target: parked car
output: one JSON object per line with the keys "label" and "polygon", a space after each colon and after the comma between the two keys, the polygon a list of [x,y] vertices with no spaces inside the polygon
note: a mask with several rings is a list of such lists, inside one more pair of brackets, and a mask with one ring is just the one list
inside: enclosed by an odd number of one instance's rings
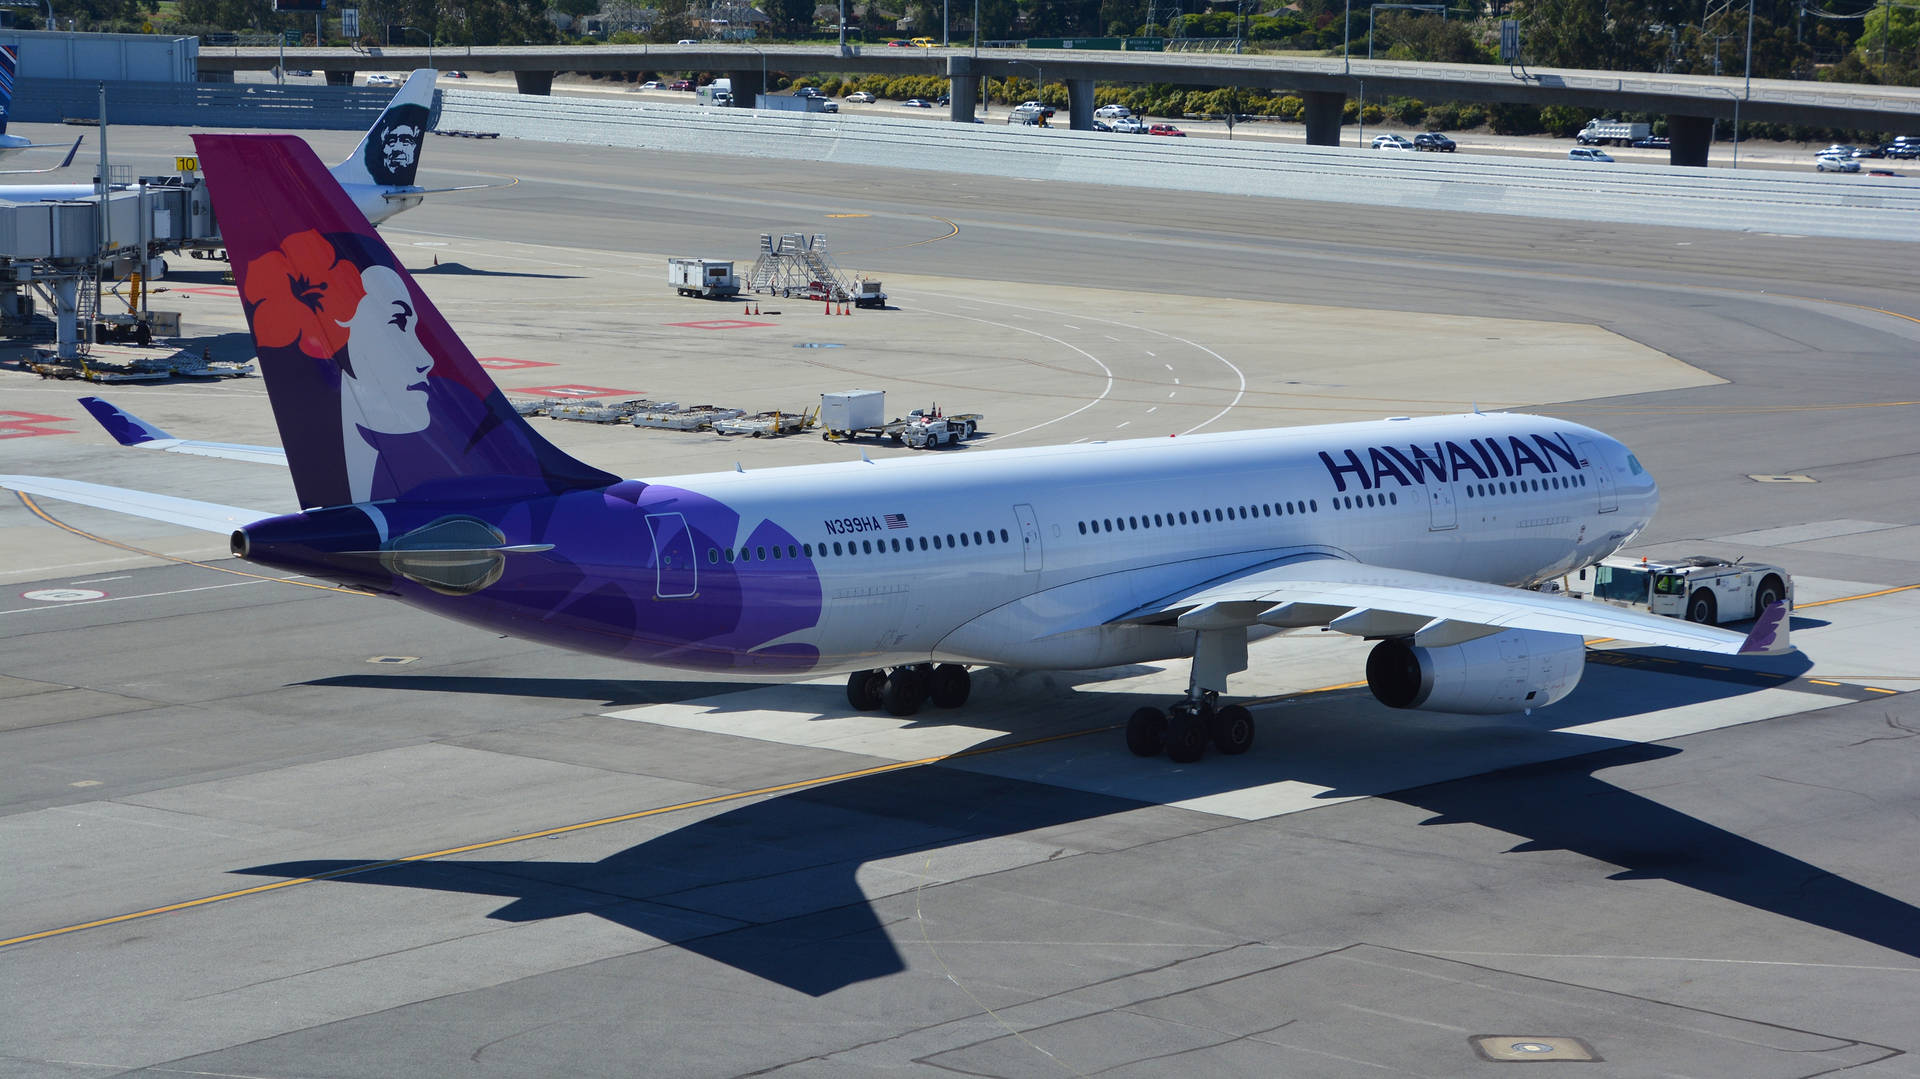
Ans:
{"label": "parked car", "polygon": [[1115,133],[1146,134],[1149,126],[1137,118],[1129,117],[1112,120],[1109,126]]}
{"label": "parked car", "polygon": [[640,84],[636,89],[644,91],[665,89],[664,85],[659,80],[650,80]]}
{"label": "parked car", "polygon": [[1415,147],[1413,142],[1402,136],[1395,134],[1385,134],[1374,137],[1370,148],[1377,150],[1383,150],[1412,151]]}
{"label": "parked car", "polygon": [[920,98],[911,98],[902,103],[907,107],[929,109],[933,107],[931,102]]}
{"label": "parked car", "polygon": [[864,91],[856,91],[847,95],[845,99],[848,103],[874,103],[876,99],[874,94]]}
{"label": "parked car", "polygon": [[1186,137],[1186,133],[1173,124],[1152,124],[1148,129],[1148,134],[1157,136]]}
{"label": "parked car", "polygon": [[688,79],[680,79],[672,82],[669,88],[675,91],[684,91],[691,92],[695,90],[695,86],[692,80]]}
{"label": "parked car", "polygon": [[1823,152],[1815,157],[1816,172],[1831,172],[1858,173],[1861,169],[1860,161],[1847,154],[1831,154]]}
{"label": "parked car", "polygon": [[1602,149],[1589,147],[1576,147],[1568,150],[1568,159],[1572,161],[1599,162],[1611,163],[1615,160]]}
{"label": "parked car", "polygon": [[1669,137],[1659,136],[1648,136],[1633,141],[1631,145],[1637,148],[1670,149],[1671,143]]}
{"label": "parked car", "polygon": [[1116,104],[1110,104],[1101,107],[1095,111],[1094,115],[1099,118],[1108,119],[1127,118],[1133,115],[1127,106]]}
{"label": "parked car", "polygon": [[1413,142],[1415,150],[1438,152],[1456,152],[1456,142],[1449,137],[1437,132],[1425,132],[1415,136]]}
{"label": "parked car", "polygon": [[396,84],[396,80],[391,75],[375,73],[367,76],[366,85],[370,87],[375,86],[392,86]]}

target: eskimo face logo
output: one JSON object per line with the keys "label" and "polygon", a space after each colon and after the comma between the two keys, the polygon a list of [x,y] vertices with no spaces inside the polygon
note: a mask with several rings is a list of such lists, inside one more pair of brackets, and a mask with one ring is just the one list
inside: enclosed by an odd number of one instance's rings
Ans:
{"label": "eskimo face logo", "polygon": [[427,128],[428,110],[420,105],[402,105],[390,108],[384,113],[367,139],[364,160],[368,173],[376,183],[385,186],[411,186],[414,181],[420,146]]}

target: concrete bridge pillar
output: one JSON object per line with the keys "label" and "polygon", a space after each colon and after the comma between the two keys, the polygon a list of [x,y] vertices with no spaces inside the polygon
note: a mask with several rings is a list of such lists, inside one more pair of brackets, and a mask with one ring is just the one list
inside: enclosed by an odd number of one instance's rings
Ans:
{"label": "concrete bridge pillar", "polygon": [[330,86],[352,86],[354,72],[349,70],[345,71],[325,70],[324,75],[326,84]]}
{"label": "concrete bridge pillar", "polygon": [[1340,146],[1344,107],[1347,96],[1341,91],[1307,91],[1302,94],[1304,102],[1303,118],[1306,126],[1306,144],[1319,146]]}
{"label": "concrete bridge pillar", "polygon": [[750,70],[725,72],[724,76],[731,80],[734,107],[751,108],[757,104],[757,97],[764,92],[770,92],[770,85],[763,85],[763,81],[771,78],[764,69],[755,68]]}
{"label": "concrete bridge pillar", "polygon": [[1670,143],[1670,164],[1674,166],[1704,167],[1708,165],[1709,150],[1711,145],[1714,123],[1711,117],[1687,116],[1671,114],[1667,117]]}
{"label": "concrete bridge pillar", "polygon": [[514,71],[517,92],[524,95],[551,96],[551,87],[555,72],[551,71],[522,71]]}
{"label": "concrete bridge pillar", "polygon": [[1069,94],[1069,125],[1072,130],[1092,130],[1095,106],[1095,80],[1091,78],[1076,78],[1066,80]]}
{"label": "concrete bridge pillar", "polygon": [[978,108],[981,81],[979,75],[967,74],[965,75],[951,75],[949,117],[953,122],[972,123]]}

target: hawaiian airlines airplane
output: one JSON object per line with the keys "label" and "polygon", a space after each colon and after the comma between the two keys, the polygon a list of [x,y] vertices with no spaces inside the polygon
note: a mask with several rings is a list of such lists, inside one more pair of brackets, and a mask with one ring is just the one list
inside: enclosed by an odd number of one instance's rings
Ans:
{"label": "hawaiian airlines airplane", "polygon": [[[1250,748],[1254,722],[1245,707],[1220,701],[1230,675],[1247,668],[1250,636],[1320,627],[1377,641],[1365,671],[1376,697],[1393,707],[1492,715],[1554,704],[1577,685],[1589,635],[1722,653],[1787,651],[1784,602],[1773,602],[1747,635],[1526,589],[1612,554],[1649,523],[1657,485],[1625,446],[1594,429],[1538,415],[1471,414],[1219,434],[623,480],[571,458],[548,443],[515,410],[303,141],[289,136],[196,136],[264,373],[300,510],[281,514],[41,477],[0,476],[12,488],[229,534],[236,557],[351,584],[480,627],[606,656],[703,671],[803,676],[847,671],[850,706],[910,715],[925,703],[956,708],[968,698],[970,664],[1062,670],[1191,657],[1189,690],[1168,708],[1140,708],[1126,726],[1131,750],[1186,761]],[[190,453],[275,459],[275,450],[183,441],[100,404],[91,407],[124,442]]]}
{"label": "hawaiian airlines airplane", "polygon": [[[352,153],[329,171],[363,215],[375,225],[420,203],[426,195],[491,186],[481,185],[428,189],[415,186],[420,151],[429,127],[436,72],[430,69],[414,70]],[[93,196],[98,189],[92,184],[23,184],[0,186],[0,201],[12,202],[65,201]],[[9,80],[0,83],[2,90]]]}
{"label": "hawaiian airlines airplane", "polygon": [[[17,47],[9,45],[0,45],[0,159],[12,156],[22,150],[55,148],[57,144],[37,144],[26,138],[6,133],[15,83],[17,66]],[[41,169],[2,171],[0,175],[41,173],[53,171],[66,167],[77,153],[81,139],[77,138],[61,164]]]}

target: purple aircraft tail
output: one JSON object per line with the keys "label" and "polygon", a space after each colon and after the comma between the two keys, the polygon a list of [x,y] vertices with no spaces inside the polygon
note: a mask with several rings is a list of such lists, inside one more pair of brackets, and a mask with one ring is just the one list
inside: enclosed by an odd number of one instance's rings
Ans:
{"label": "purple aircraft tail", "polygon": [[572,459],[549,444],[519,415],[304,141],[287,135],[194,135],[251,330],[300,502],[308,508],[397,499],[520,497],[613,484],[618,478]]}
{"label": "purple aircraft tail", "polygon": [[17,66],[17,47],[12,45],[0,45],[0,134],[5,134],[10,114],[11,99],[13,95]]}

